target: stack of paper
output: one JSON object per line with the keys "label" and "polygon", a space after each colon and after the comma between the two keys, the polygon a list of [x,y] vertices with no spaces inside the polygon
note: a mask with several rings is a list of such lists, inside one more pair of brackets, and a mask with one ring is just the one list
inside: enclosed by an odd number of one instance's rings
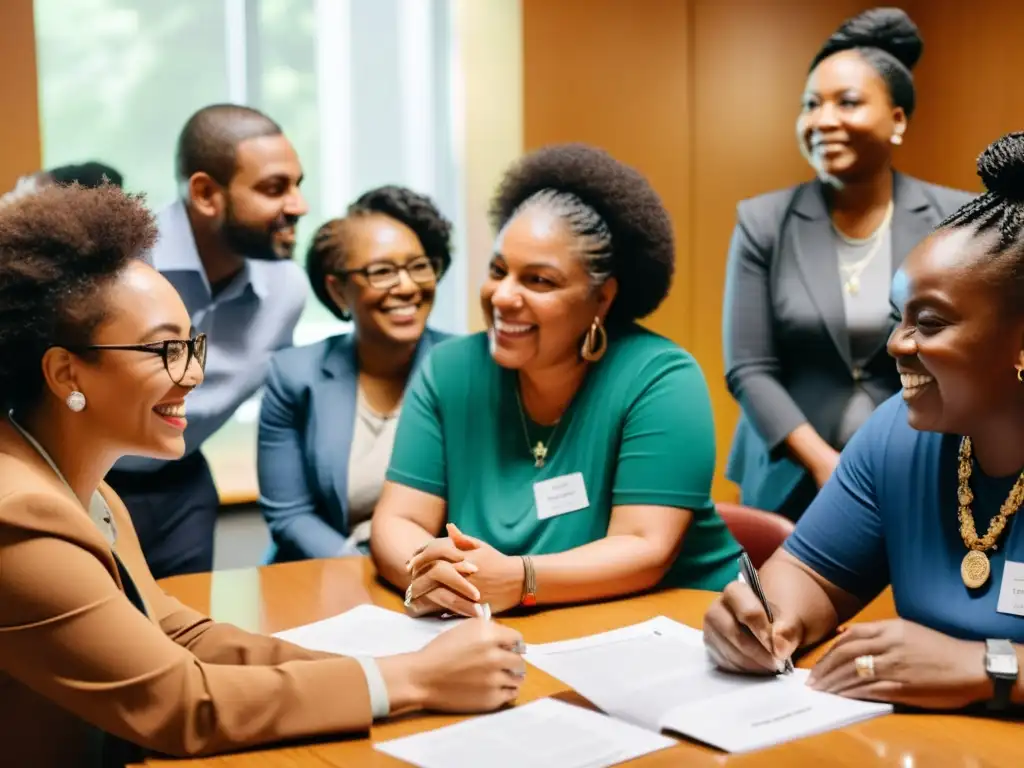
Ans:
{"label": "stack of paper", "polygon": [[575,640],[529,646],[526,660],[570,686],[611,716],[654,731],[669,730],[733,753],[753,750],[841,727],[893,711],[891,705],[856,701],[815,691],[806,686],[807,670],[773,677],[750,677],[721,672],[708,660],[699,631],[662,616],[637,625]]}
{"label": "stack of paper", "polygon": [[462,619],[444,620],[433,618],[414,618],[373,605],[360,605],[337,616],[277,633],[273,636],[311,650],[350,656],[386,656],[418,651],[439,635],[459,624]]}
{"label": "stack of paper", "polygon": [[474,718],[440,729],[377,744],[375,749],[423,768],[540,768],[604,768],[673,746],[675,742],[656,733],[611,719],[604,715],[552,699],[544,699],[495,714]]}

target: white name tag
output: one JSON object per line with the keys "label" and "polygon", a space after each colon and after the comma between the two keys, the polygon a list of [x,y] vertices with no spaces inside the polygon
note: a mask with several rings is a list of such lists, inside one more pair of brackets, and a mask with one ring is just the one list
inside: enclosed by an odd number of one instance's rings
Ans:
{"label": "white name tag", "polygon": [[1005,561],[1003,575],[997,607],[997,612],[1024,617],[1024,563],[1019,562]]}
{"label": "white name tag", "polygon": [[533,487],[536,503],[538,518],[542,520],[590,507],[582,473],[578,472],[535,483]]}

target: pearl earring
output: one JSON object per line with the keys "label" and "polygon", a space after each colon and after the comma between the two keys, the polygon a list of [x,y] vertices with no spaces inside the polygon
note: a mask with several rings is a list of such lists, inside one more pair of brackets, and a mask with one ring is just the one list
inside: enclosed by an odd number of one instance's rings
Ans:
{"label": "pearl earring", "polygon": [[891,138],[891,143],[894,145],[901,145],[903,142],[903,138],[901,133],[895,133]]}
{"label": "pearl earring", "polygon": [[83,393],[76,390],[69,394],[66,399],[66,406],[73,412],[78,413],[85,409],[86,405],[86,399]]}

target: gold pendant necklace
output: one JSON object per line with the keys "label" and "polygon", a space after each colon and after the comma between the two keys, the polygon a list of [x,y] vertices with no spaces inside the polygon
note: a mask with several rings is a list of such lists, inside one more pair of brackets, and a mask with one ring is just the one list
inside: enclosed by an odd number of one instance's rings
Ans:
{"label": "gold pendant necklace", "polygon": [[548,445],[552,442],[560,424],[561,420],[556,423],[548,439],[547,445],[544,441],[539,440],[531,447],[532,442],[527,424],[526,416],[519,390],[517,385],[515,392],[522,424],[527,445],[534,460],[534,467],[539,469],[543,467],[549,452]]}
{"label": "gold pendant necklace", "polygon": [[973,470],[971,438],[964,436],[960,442],[958,474],[958,495],[960,532],[963,542],[969,550],[962,560],[961,575],[964,584],[972,590],[984,585],[990,577],[991,569],[987,551],[994,548],[1008,521],[1017,511],[1024,502],[1024,471],[1019,477],[997,514],[992,520],[984,537],[978,537],[971,508],[974,497],[969,483]]}

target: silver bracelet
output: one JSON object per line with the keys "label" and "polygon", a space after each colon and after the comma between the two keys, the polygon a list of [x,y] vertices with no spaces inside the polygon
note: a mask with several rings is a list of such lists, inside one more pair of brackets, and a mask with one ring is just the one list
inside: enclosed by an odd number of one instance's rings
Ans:
{"label": "silver bracelet", "polygon": [[374,721],[388,717],[390,713],[390,703],[387,688],[377,663],[373,658],[364,656],[356,656],[355,659],[363,669],[367,682],[371,706],[372,716]]}

